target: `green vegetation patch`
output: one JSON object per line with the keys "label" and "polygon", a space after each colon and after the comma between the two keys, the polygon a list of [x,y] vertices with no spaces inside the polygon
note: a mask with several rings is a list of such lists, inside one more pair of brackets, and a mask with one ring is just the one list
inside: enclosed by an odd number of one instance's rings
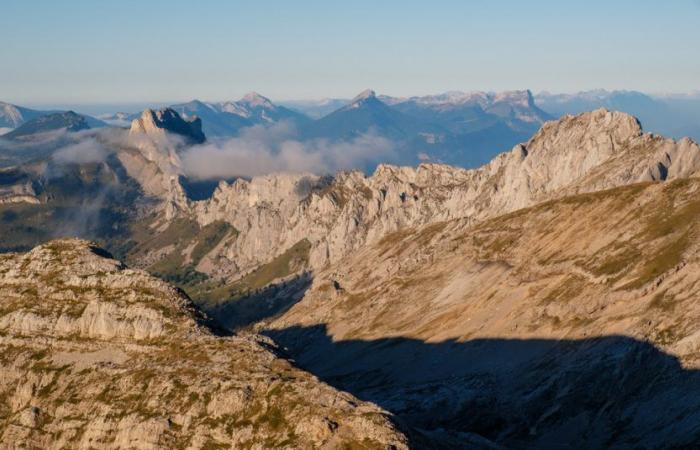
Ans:
{"label": "green vegetation patch", "polygon": [[[207,281],[209,277],[205,273],[198,272],[195,268],[204,257],[225,238],[231,233],[238,233],[230,224],[221,221],[217,221],[200,228],[195,221],[185,219],[177,219],[162,233],[149,229],[140,229],[141,237],[147,237],[143,244],[138,246],[140,253],[157,250],[168,247],[172,247],[171,251],[163,258],[149,267],[149,272],[187,291],[198,285]],[[194,243],[189,262],[186,258],[185,250]]]}
{"label": "green vegetation patch", "polygon": [[222,221],[215,221],[201,228],[197,236],[197,242],[191,254],[192,262],[193,265],[197,265],[205,255],[214,249],[228,233],[235,229],[229,224]]}
{"label": "green vegetation patch", "polygon": [[645,256],[635,274],[636,278],[623,288],[631,289],[638,288],[667,272],[680,264],[686,251],[696,241],[697,233],[696,227],[700,216],[700,200],[693,197],[689,198],[686,203],[677,207],[677,203],[683,201],[680,189],[687,185],[687,180],[680,181],[671,183],[664,191],[665,199],[663,206],[658,208],[658,212],[646,218],[646,226],[640,233],[632,238],[632,242],[648,243],[653,246],[649,251],[645,252]]}
{"label": "green vegetation patch", "polygon": [[276,279],[287,277],[297,272],[308,264],[309,254],[311,247],[309,240],[303,239],[283,253],[244,277],[232,283],[217,286],[213,283],[205,284],[193,287],[189,293],[195,298],[208,304],[208,306],[213,306],[226,300],[235,300],[251,293],[268,285]]}

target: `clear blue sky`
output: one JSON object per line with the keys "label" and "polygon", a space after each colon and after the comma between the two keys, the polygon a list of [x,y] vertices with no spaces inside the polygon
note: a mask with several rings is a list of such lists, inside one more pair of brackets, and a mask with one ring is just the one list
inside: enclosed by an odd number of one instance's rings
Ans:
{"label": "clear blue sky", "polygon": [[635,89],[650,92],[677,92],[700,89],[700,0],[512,1],[503,0],[443,1],[302,1],[212,1],[2,0],[0,7],[0,99],[21,104],[84,103],[235,99],[252,89],[274,99],[348,97],[367,87],[392,95],[426,94],[452,90],[497,90],[526,88],[559,92],[594,88]]}

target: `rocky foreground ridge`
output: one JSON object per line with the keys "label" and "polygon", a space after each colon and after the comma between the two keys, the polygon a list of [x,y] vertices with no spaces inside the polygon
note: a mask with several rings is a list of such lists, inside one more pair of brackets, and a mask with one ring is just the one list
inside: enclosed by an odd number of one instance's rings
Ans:
{"label": "rocky foreground ridge", "polygon": [[406,437],[395,429],[382,409],[335,390],[276,355],[272,341],[257,335],[221,336],[212,332],[206,319],[182,292],[142,271],[129,269],[86,241],[71,239],[50,242],[24,254],[7,254],[0,257],[0,448],[151,449],[274,448],[406,448]]}

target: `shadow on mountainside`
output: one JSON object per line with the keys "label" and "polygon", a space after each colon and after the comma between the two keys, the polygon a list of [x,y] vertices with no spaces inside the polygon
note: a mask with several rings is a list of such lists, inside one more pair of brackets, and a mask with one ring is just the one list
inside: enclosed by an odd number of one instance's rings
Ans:
{"label": "shadow on mountainside", "polygon": [[694,370],[684,370],[676,358],[661,351],[649,343],[622,336],[607,336],[580,340],[514,339],[477,339],[465,342],[449,341],[435,343],[405,338],[335,341],[328,335],[325,325],[265,331],[267,335],[283,346],[299,366],[335,387],[349,392],[361,399],[376,403],[394,414],[400,422],[429,433],[446,429],[444,434],[459,438],[459,433],[474,433],[510,448],[696,448],[700,443],[700,373]]}
{"label": "shadow on mountainside", "polygon": [[198,301],[200,307],[210,316],[217,321],[220,326],[230,330],[238,330],[249,326],[253,324],[282,314],[303,298],[306,291],[311,285],[313,278],[309,272],[304,272],[295,276],[259,289],[250,291],[240,297],[225,301],[212,304],[206,302]]}

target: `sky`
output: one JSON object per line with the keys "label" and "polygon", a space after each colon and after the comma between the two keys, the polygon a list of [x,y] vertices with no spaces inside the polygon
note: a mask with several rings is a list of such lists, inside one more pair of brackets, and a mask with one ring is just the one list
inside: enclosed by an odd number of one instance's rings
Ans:
{"label": "sky", "polygon": [[388,95],[422,95],[447,91],[527,89],[567,92],[598,88],[638,90],[653,93],[700,90],[700,0],[590,0],[584,1],[546,0],[318,1],[152,0],[146,1],[44,0],[2,0],[0,7],[0,100],[23,105],[162,103],[198,99],[214,101],[236,99],[252,90],[276,100],[352,97],[367,87]]}

